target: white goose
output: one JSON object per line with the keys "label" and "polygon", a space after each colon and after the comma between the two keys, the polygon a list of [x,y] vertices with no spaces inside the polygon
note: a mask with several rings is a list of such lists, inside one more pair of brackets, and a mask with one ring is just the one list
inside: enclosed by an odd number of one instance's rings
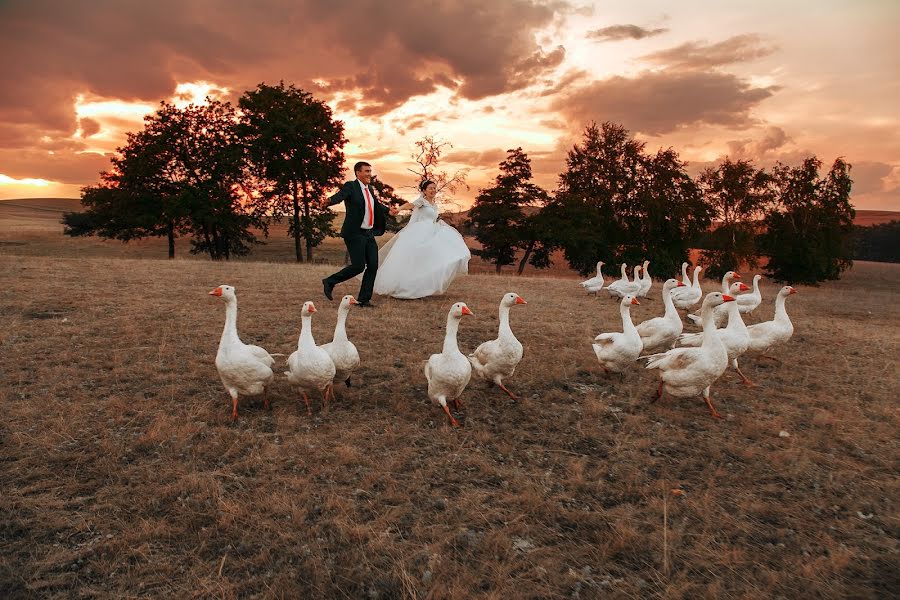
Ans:
{"label": "white goose", "polygon": [[275,377],[271,368],[274,364],[274,358],[265,350],[259,346],[244,344],[240,339],[236,328],[237,310],[237,301],[234,287],[227,285],[220,285],[208,294],[222,298],[226,304],[226,318],[217,353],[215,363],[222,382],[232,399],[232,421],[238,418],[238,395],[264,395],[264,408],[269,409],[268,388]]}
{"label": "white goose", "polygon": [[308,392],[321,392],[323,396],[323,401],[326,408],[336,371],[335,365],[328,353],[321,347],[315,344],[312,332],[311,315],[317,311],[312,301],[308,301],[303,304],[301,315],[301,330],[298,342],[298,349],[288,357],[288,365],[289,371],[285,372],[289,382],[299,388],[307,408],[307,414],[312,415],[308,396]]}
{"label": "white goose", "polygon": [[672,301],[671,292],[676,288],[685,286],[682,282],[673,278],[666,281],[663,286],[662,295],[665,311],[663,316],[650,319],[639,324],[636,329],[641,339],[643,351],[650,351],[660,347],[671,348],[677,337],[683,330],[683,323]]}
{"label": "white goose", "polygon": [[733,302],[735,298],[718,292],[706,295],[702,305],[703,329],[704,335],[702,344],[696,348],[676,348],[667,352],[643,357],[649,359],[646,369],[660,369],[661,380],[656,395],[656,399],[660,398],[665,390],[675,397],[690,397],[702,394],[714,418],[722,418],[712,404],[710,396],[710,387],[721,375],[728,366],[728,358],[726,349],[720,337],[714,334],[713,308],[725,302]]}
{"label": "white goose", "polygon": [[[715,334],[719,336],[723,343],[732,366],[742,378],[742,382],[746,385],[752,385],[751,381],[740,371],[737,360],[748,348],[750,341],[750,336],[738,309],[737,301],[726,303],[716,308],[716,311],[723,306],[728,309],[728,319],[726,327],[715,330]],[[678,341],[683,347],[696,347],[701,345],[704,333],[692,333],[679,336]],[[730,287],[731,296],[737,293],[749,290],[748,286],[741,282],[733,282]]]}
{"label": "white goose", "polygon": [[702,296],[702,289],[699,282],[699,274],[702,269],[700,266],[695,266],[694,270],[693,281],[691,285],[687,287],[687,279],[684,279],[685,287],[673,290],[672,295],[673,302],[677,309],[687,310],[701,300]]}
{"label": "white goose", "polygon": [[597,335],[592,346],[599,362],[601,367],[607,373],[611,371],[619,373],[631,366],[640,354],[642,347],[641,339],[632,321],[630,314],[630,305],[639,305],[638,299],[631,295],[627,295],[620,301],[620,313],[622,321],[623,332],[604,333]]}
{"label": "white goose", "polygon": [[[353,343],[349,341],[346,331],[346,322],[351,306],[359,304],[352,295],[344,295],[338,308],[338,314],[332,342],[320,346],[330,355],[336,369],[334,381],[344,381],[347,387],[351,387],[351,373],[360,365],[360,358],[357,349]],[[331,393],[334,393],[333,387]]]}
{"label": "white goose", "polygon": [[424,373],[428,382],[428,394],[430,399],[441,407],[447,415],[452,425],[458,428],[459,424],[450,412],[447,403],[449,399],[457,408],[462,405],[458,400],[470,380],[472,367],[467,357],[460,352],[457,342],[457,334],[461,318],[465,315],[474,315],[464,302],[458,302],[453,305],[448,313],[445,336],[441,353],[431,355],[424,367]]}
{"label": "white goose", "polygon": [[760,304],[762,299],[759,287],[759,282],[762,278],[762,275],[756,274],[753,279],[752,286],[752,292],[745,294],[743,294],[736,298],[736,302],[742,314],[751,314]]}
{"label": "white goose", "polygon": [[597,275],[594,277],[584,281],[580,285],[589,293],[597,293],[603,289],[604,284],[604,280],[601,269],[605,263],[603,261],[599,261],[596,266]]}
{"label": "white goose", "polygon": [[633,270],[633,280],[629,281],[627,275],[627,266],[623,263],[622,268],[623,278],[612,283],[606,288],[610,295],[622,298],[627,295],[636,296],[640,289],[641,283],[639,276],[641,265],[636,265]]}
{"label": "white goose", "polygon": [[503,383],[503,378],[512,376],[523,355],[523,346],[514,335],[509,324],[509,315],[511,307],[528,303],[516,293],[511,292],[504,295],[500,302],[499,309],[499,333],[496,339],[482,343],[468,358],[478,376],[495,384],[513,399],[518,399]]}
{"label": "white goose", "polygon": [[642,298],[646,298],[652,286],[652,279],[649,273],[648,268],[650,261],[644,260],[642,268],[642,273],[641,286],[639,291],[638,296]]}
{"label": "white goose", "polygon": [[775,298],[775,314],[773,320],[752,325],[747,328],[750,335],[750,341],[748,352],[764,353],[774,346],[785,343],[793,336],[793,325],[786,311],[785,303],[788,296],[797,293],[796,289],[791,286],[783,286]]}
{"label": "white goose", "polygon": [[[741,276],[737,273],[733,271],[728,271],[723,276],[721,284],[722,293],[734,295],[734,287],[736,290],[738,286],[733,286],[731,281],[740,280]],[[728,320],[729,316],[729,305],[726,304],[718,306],[714,312],[716,327],[720,328],[724,326]],[[688,314],[687,318],[696,324],[701,324],[701,319],[698,312],[695,314]],[[741,290],[749,290],[745,285]],[[739,301],[736,295],[736,303]]]}

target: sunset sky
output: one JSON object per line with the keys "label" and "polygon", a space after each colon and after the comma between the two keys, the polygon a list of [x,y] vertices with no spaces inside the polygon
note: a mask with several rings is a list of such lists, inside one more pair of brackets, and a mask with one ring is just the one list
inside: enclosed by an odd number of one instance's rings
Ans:
{"label": "sunset sky", "polygon": [[706,2],[451,0],[157,0],[153,2],[122,0],[0,0],[0,198],[78,196],[80,187],[94,182],[127,132],[141,129],[142,118],[164,99],[185,103],[209,96],[233,100],[258,83],[293,83],[327,101],[346,127],[348,165],[361,158],[373,163],[380,178],[399,188],[412,184],[410,156],[414,141],[428,134],[453,143],[443,166],[448,170],[470,167],[470,189],[457,195],[465,205],[493,178],[506,149],[521,146],[532,158],[537,182],[553,191],[566,154],[589,121],[618,121],[647,143],[648,151],[673,146],[696,172],[728,155],[769,166],[778,160],[793,165],[814,153],[828,165],[839,155],[852,162],[856,208],[900,210],[900,8],[897,0]]}

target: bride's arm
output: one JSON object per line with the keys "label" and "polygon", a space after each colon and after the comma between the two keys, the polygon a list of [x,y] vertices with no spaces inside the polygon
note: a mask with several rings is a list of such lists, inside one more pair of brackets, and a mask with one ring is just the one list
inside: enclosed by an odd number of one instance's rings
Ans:
{"label": "bride's arm", "polygon": [[416,206],[413,202],[408,202],[398,207],[397,208],[398,211],[412,210],[417,207]]}

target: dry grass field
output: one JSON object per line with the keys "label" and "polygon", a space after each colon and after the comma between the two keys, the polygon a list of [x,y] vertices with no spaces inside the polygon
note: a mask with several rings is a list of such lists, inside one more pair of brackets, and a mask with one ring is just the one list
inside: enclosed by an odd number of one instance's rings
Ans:
{"label": "dry grass field", "polygon": [[[351,311],[347,330],[361,352],[362,366],[352,389],[342,387],[327,413],[315,402],[312,418],[282,376],[273,387],[269,412],[258,397],[242,400],[238,422],[229,421],[230,403],[213,363],[224,318],[224,304],[206,293],[220,283],[236,285],[239,303],[238,327],[244,341],[287,354],[296,347],[302,301],[315,300],[314,333],[319,344],[330,340],[337,306],[323,298],[319,282],[334,266],[265,263],[103,258],[95,240],[66,241],[7,228],[0,233],[0,253],[0,369],[3,417],[0,421],[0,598],[238,598],[884,598],[899,590],[897,390],[900,379],[900,266],[860,263],[842,280],[816,288],[800,287],[787,305],[797,330],[790,344],[774,352],[781,362],[744,359],[742,366],[758,387],[743,387],[730,372],[712,390],[723,421],[712,420],[701,399],[651,402],[656,374],[637,367],[623,377],[601,375],[589,343],[595,334],[620,328],[617,303],[583,294],[572,279],[471,275],[455,282],[447,296],[410,302],[379,298],[376,311]],[[463,320],[458,341],[465,352],[497,334],[497,302],[506,291],[518,291],[530,304],[512,309],[512,326],[525,347],[525,357],[509,387],[524,397],[517,402],[475,380],[464,393],[463,428],[453,429],[427,398],[420,364],[441,345],[447,308],[464,299],[476,314]],[[763,280],[764,303],[752,320],[771,319],[775,283]],[[661,312],[657,283],[651,300],[633,309],[636,321]],[[85,256],[57,251],[70,242],[84,242]],[[347,283],[337,293],[356,293]]]}

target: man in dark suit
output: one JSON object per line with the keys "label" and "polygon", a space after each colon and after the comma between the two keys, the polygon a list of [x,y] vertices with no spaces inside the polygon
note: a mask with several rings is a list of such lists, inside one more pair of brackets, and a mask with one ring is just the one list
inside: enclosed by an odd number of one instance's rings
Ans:
{"label": "man in dark suit", "polygon": [[357,162],[354,166],[355,180],[346,182],[339,192],[322,201],[323,208],[344,202],[346,213],[341,232],[351,260],[350,265],[322,280],[325,295],[329,300],[333,299],[333,290],[336,285],[363,272],[362,282],[357,299],[360,306],[372,308],[371,299],[378,267],[378,247],[374,237],[381,236],[385,231],[387,215],[395,216],[398,212],[396,207],[387,208],[379,202],[371,186],[372,168],[370,164],[365,162]]}

